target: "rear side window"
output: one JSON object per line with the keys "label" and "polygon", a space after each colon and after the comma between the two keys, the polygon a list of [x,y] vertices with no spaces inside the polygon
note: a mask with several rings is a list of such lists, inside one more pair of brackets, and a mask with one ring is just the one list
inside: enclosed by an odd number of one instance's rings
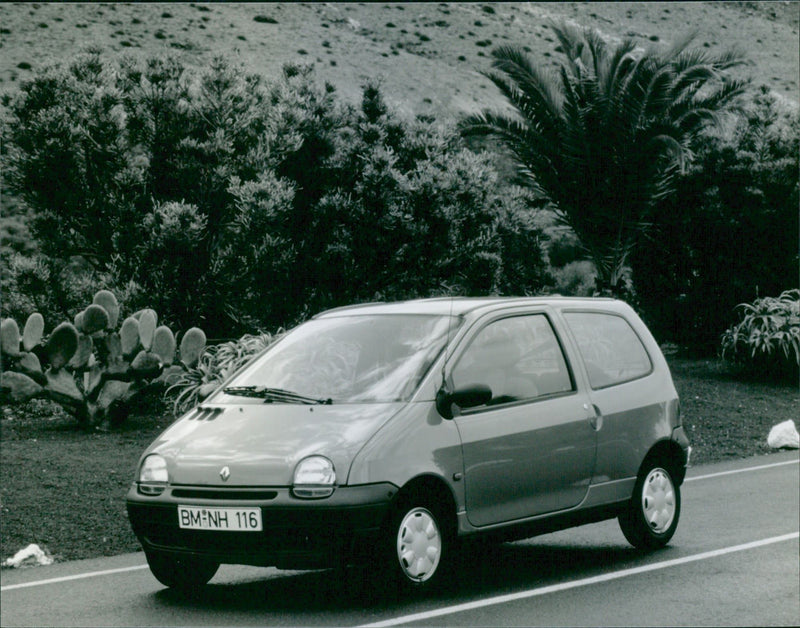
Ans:
{"label": "rear side window", "polygon": [[573,390],[573,382],[560,345],[549,321],[543,314],[517,316],[494,321],[479,332],[461,357],[452,374],[453,382],[456,388],[472,384],[486,384],[492,389],[492,397],[488,405],[492,405],[531,400],[541,397],[566,393]]}
{"label": "rear side window", "polygon": [[604,313],[572,312],[563,314],[575,337],[588,372],[590,383],[593,389],[603,388],[630,381],[644,376],[652,372],[652,363],[648,354],[640,339],[630,325],[623,317]]}

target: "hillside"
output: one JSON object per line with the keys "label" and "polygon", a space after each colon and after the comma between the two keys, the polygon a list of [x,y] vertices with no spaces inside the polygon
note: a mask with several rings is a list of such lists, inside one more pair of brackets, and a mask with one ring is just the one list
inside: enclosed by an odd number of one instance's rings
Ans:
{"label": "hillside", "polygon": [[36,68],[55,61],[66,60],[89,44],[111,51],[145,56],[166,49],[180,54],[188,65],[202,65],[209,56],[222,53],[239,59],[249,69],[274,77],[286,61],[314,63],[320,78],[335,84],[344,96],[354,98],[367,78],[381,79],[386,97],[395,108],[409,115],[430,114],[451,118],[462,112],[498,102],[493,87],[478,73],[488,68],[491,48],[505,43],[527,46],[534,58],[554,63],[558,56],[548,20],[566,20],[598,29],[613,39],[633,35],[645,45],[667,45],[676,37],[696,29],[696,44],[714,52],[733,46],[745,50],[751,63],[740,71],[796,103],[800,100],[800,40],[798,33],[800,2],[600,3],[276,3],[272,4],[162,3],[116,4],[84,3],[17,3],[0,5],[0,93],[9,93]]}

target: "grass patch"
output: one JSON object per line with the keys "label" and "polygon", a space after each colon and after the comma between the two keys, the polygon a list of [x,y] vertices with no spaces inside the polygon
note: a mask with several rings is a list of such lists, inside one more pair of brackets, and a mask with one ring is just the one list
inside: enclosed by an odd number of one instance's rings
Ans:
{"label": "grass patch", "polygon": [[[56,406],[40,401],[13,408],[4,407],[0,427],[0,512],[2,516],[2,534],[0,538],[0,557],[7,558],[31,542],[47,548],[58,561],[81,559],[135,551],[140,548],[128,524],[124,499],[141,453],[172,420],[168,410],[156,397],[141,405],[118,431],[86,433]],[[770,428],[777,423],[800,416],[800,390],[795,386],[750,382],[735,377],[716,361],[669,358],[673,377],[680,396],[685,428],[693,445],[693,465],[769,453],[766,440]]]}

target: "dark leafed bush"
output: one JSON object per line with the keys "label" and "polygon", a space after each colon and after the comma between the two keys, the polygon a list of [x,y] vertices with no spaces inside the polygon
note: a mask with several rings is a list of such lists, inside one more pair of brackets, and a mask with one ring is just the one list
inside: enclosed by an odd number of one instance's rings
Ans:
{"label": "dark leafed bush", "polygon": [[253,18],[255,22],[262,23],[272,24],[276,24],[279,22],[275,18],[268,16],[262,15],[258,15]]}
{"label": "dark leafed bush", "polygon": [[[544,283],[538,228],[529,222],[524,195],[501,187],[488,157],[466,151],[456,133],[439,129],[434,120],[406,123],[387,108],[376,85],[365,88],[360,109],[341,102],[333,86],[318,84],[309,66],[287,65],[280,80],[270,85],[219,58],[195,74],[174,58],[124,59],[116,64],[95,52],[74,60],[70,66],[40,71],[11,103],[6,157],[8,181],[32,210],[31,231],[37,241],[43,266],[20,264],[14,275],[15,312],[33,307],[72,316],[93,282],[101,280],[137,308],[143,298],[177,329],[199,324],[214,338],[293,324],[316,311],[350,302],[454,292],[465,294],[533,292]],[[4,314],[12,302],[3,300]]]}
{"label": "dark leafed bush", "polygon": [[653,233],[631,256],[634,283],[648,323],[660,339],[673,341],[705,356],[718,352],[720,335],[734,322],[732,314],[737,304],[751,301],[759,294],[777,294],[798,285],[797,235],[800,228],[798,155],[800,151],[800,119],[796,112],[783,112],[776,99],[765,90],[752,95],[737,125],[723,133],[706,134],[696,146],[694,163],[678,181],[675,195],[661,203],[655,217]]}

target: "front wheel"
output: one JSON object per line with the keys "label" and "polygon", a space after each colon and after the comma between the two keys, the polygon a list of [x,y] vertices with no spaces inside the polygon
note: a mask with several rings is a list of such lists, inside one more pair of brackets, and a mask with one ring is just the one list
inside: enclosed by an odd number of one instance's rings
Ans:
{"label": "front wheel", "polygon": [[667,544],[674,534],[678,524],[681,505],[680,487],[674,480],[668,466],[655,462],[645,468],[637,480],[632,497],[626,508],[619,516],[619,523],[623,533],[628,541],[637,548],[650,550],[660,548]]}
{"label": "front wheel", "polygon": [[441,580],[443,569],[443,560],[447,559],[450,546],[448,529],[444,527],[444,519],[439,508],[425,504],[422,500],[405,500],[390,519],[385,539],[389,563],[390,578],[402,587],[416,590],[429,589]]}
{"label": "front wheel", "polygon": [[219,564],[215,562],[191,557],[180,557],[165,553],[153,551],[147,551],[146,556],[149,568],[158,581],[165,586],[185,590],[191,590],[196,589],[208,583],[218,570]]}

